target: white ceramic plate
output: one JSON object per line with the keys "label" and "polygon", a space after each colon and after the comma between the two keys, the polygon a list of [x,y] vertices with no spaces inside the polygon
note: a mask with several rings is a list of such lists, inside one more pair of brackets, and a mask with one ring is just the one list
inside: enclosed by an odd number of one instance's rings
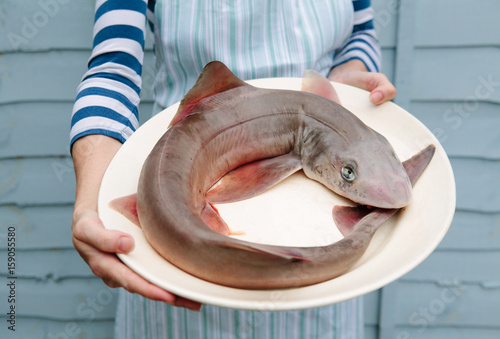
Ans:
{"label": "white ceramic plate", "polygon": [[[393,217],[378,230],[365,254],[349,272],[332,280],[306,287],[271,290],[245,290],[220,286],[192,276],[172,265],[157,254],[146,240],[141,230],[107,205],[113,199],[136,192],[138,178],[143,162],[157,141],[164,133],[178,106],[174,105],[155,116],[137,130],[119,151],[112,161],[103,179],[99,197],[99,214],[106,228],[120,230],[131,234],[135,240],[135,249],[127,255],[119,255],[121,260],[139,274],[155,284],[175,294],[204,303],[230,308],[260,310],[284,310],[310,308],[339,302],[371,292],[397,279],[417,266],[435,249],[449,228],[455,209],[455,184],[451,165],[441,145],[428,129],[409,113],[393,103],[388,103],[375,107],[369,101],[367,92],[353,87],[335,83],[335,88],[343,105],[370,126],[388,138],[401,160],[406,160],[432,142],[436,145],[437,150],[430,164],[415,186],[413,201],[403,212]],[[241,239],[263,243],[298,246],[326,245],[342,238],[332,219],[331,212],[333,206],[351,204],[321,185],[307,178],[300,172],[259,196],[242,202],[216,206],[232,230],[245,232]],[[301,78],[275,78],[250,81],[254,86],[300,90]]]}

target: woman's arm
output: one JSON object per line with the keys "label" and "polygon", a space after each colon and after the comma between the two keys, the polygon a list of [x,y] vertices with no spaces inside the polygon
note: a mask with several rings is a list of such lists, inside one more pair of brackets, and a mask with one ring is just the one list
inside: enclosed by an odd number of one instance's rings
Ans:
{"label": "woman's arm", "polygon": [[140,99],[142,66],[144,54],[147,0],[103,0],[97,1],[94,25],[92,53],[88,63],[88,68],[78,89],[72,115],[70,137],[72,145],[78,138],[93,134],[106,135],[123,142],[138,128],[138,106]]}
{"label": "woman's arm", "polygon": [[373,24],[373,13],[370,0],[353,0],[354,13],[353,24],[353,30],[349,39],[336,52],[332,69],[327,77],[331,80],[347,84],[364,89],[370,92],[370,99],[373,104],[378,105],[382,103],[393,99],[396,94],[396,90],[384,74],[379,73],[381,65],[381,52],[379,42],[376,36]]}
{"label": "woman's arm", "polygon": [[97,214],[97,204],[98,194],[102,178],[111,160],[121,146],[120,142],[115,139],[102,135],[88,135],[77,140],[73,146],[73,157],[77,186],[72,228],[73,232],[73,244],[82,257],[90,267],[94,274],[102,279],[109,287],[123,287],[130,292],[140,294],[150,299],[157,300],[199,311],[200,304],[174,295],[150,283],[138,275],[125,265],[116,257],[115,253],[127,253],[133,249],[134,243],[132,236],[119,231],[106,230]]}
{"label": "woman's arm", "polygon": [[353,28],[349,39],[339,48],[335,52],[333,63],[333,68],[352,60],[357,60],[361,61],[369,72],[379,72],[381,67],[381,52],[380,45],[374,27],[373,20],[374,16],[370,0],[353,0],[353,7],[354,11],[353,22]]}
{"label": "woman's arm", "polygon": [[134,242],[131,236],[122,232],[105,229],[97,213],[98,194],[102,178],[109,163],[124,141],[138,128],[138,110],[143,56],[147,0],[108,0],[97,1],[94,28],[94,43],[88,69],[80,86],[73,110],[70,136],[77,185],[72,227],[74,246],[96,276],[100,277],[109,287],[123,287],[130,292],[137,293],[154,300],[158,300],[196,310],[200,308],[200,304],[174,295],[150,283],[138,275],[125,265],[116,257],[115,253],[127,253],[133,249]]}

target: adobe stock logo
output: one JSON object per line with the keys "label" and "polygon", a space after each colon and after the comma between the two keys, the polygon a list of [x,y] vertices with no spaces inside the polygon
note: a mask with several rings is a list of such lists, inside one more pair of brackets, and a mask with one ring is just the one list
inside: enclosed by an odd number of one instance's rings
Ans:
{"label": "adobe stock logo", "polygon": [[7,37],[11,45],[14,49],[18,49],[21,46],[29,43],[32,39],[36,37],[40,30],[46,26],[50,21],[50,19],[55,17],[60,11],[60,5],[68,4],[70,0],[38,0],[38,9],[32,16],[23,16],[20,18],[21,24],[20,29],[17,33],[12,31],[7,33]]}

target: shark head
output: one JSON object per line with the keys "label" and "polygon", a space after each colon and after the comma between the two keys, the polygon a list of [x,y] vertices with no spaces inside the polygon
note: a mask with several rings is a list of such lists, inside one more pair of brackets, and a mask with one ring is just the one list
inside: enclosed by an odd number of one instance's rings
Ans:
{"label": "shark head", "polygon": [[356,143],[343,144],[337,139],[335,143],[329,142],[330,146],[326,147],[311,160],[308,166],[304,166],[305,174],[320,182],[336,193],[358,204],[388,209],[401,208],[409,204],[412,196],[412,186],[408,175],[390,143],[381,135],[372,130],[357,139]]}
{"label": "shark head", "polygon": [[[343,115],[340,119],[349,127],[342,131],[334,129],[314,139],[314,149],[306,149],[303,165],[305,174],[322,183],[336,193],[359,204],[388,209],[404,207],[410,203],[412,192],[412,186],[409,178],[401,162],[387,139],[352,116]],[[341,104],[336,92],[330,81],[320,74],[314,71],[309,70],[304,73],[302,84],[302,91],[314,94],[336,103]],[[332,112],[340,109],[333,106]]]}

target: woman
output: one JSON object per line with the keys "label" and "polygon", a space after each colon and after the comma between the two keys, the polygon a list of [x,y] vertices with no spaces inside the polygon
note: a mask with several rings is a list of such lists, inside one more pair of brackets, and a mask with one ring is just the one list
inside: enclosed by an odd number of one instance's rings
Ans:
{"label": "woman", "polygon": [[155,113],[179,100],[194,83],[204,65],[213,60],[221,60],[241,79],[283,76],[300,77],[305,69],[315,69],[331,79],[369,90],[372,103],[379,104],[395,97],[395,88],[380,72],[380,48],[373,29],[373,15],[369,0],[328,0],[324,1],[284,0],[207,1],[185,0],[170,1],[122,0],[98,0],[96,6],[93,48],[88,70],[78,90],[72,117],[71,141],[77,184],[73,223],[73,238],[74,246],[96,275],[111,287],[121,287],[115,334],[117,338],[244,338],[248,337],[319,338],[361,338],[363,329],[361,300],[357,299],[334,305],[306,310],[285,312],[250,312],[207,306],[176,296],[148,282],[124,265],[114,254],[133,250],[133,239],[124,232],[105,230],[97,214],[97,196],[102,177],[110,161],[121,145],[138,128],[138,109],[146,24],[146,16],[154,34],[156,63],[155,82]]}

